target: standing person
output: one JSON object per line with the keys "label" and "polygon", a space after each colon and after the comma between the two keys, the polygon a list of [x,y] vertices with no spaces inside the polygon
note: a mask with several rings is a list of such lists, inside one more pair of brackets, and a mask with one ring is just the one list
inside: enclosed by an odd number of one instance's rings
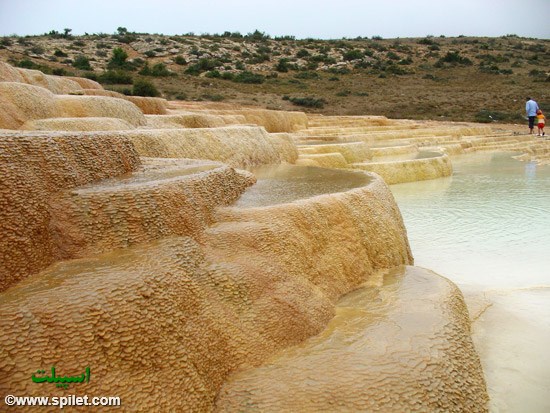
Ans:
{"label": "standing person", "polygon": [[538,132],[538,136],[545,136],[544,128],[545,124],[545,117],[540,109],[537,112],[537,117],[536,115],[537,120]]}
{"label": "standing person", "polygon": [[527,116],[529,120],[529,124],[530,134],[534,134],[534,126],[535,118],[539,109],[537,102],[532,99],[528,97],[527,96],[526,109]]}

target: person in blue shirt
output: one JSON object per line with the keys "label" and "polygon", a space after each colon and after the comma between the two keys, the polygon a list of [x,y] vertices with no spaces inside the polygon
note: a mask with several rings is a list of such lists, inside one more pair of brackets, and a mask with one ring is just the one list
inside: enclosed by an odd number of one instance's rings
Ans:
{"label": "person in blue shirt", "polygon": [[536,101],[529,97],[526,98],[527,101],[526,104],[526,112],[529,122],[530,135],[534,133],[534,124],[537,113],[539,109],[539,107]]}

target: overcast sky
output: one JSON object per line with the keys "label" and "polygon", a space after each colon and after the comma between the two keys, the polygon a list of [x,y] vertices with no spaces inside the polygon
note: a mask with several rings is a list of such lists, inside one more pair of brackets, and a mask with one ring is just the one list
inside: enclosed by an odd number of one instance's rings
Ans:
{"label": "overcast sky", "polygon": [[354,0],[331,0],[327,2],[316,0],[179,0],[135,0],[131,1],[103,0],[80,1],[74,0],[0,0],[0,35],[26,35],[41,34],[54,30],[62,32],[64,28],[71,28],[73,34],[96,33],[114,33],[118,27],[125,27],[130,31],[167,34],[200,33],[222,33],[226,31],[238,31],[245,34],[257,29],[273,36],[293,35],[299,38],[311,37],[318,38],[366,37],[379,36],[386,38],[436,36],[500,36],[508,34],[515,34],[523,37],[550,38],[550,0]]}

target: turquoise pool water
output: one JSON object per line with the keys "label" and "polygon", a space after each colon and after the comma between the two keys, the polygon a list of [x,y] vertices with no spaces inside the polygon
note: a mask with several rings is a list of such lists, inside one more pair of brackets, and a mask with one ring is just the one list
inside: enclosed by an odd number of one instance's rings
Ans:
{"label": "turquoise pool water", "polygon": [[520,162],[511,158],[510,154],[476,154],[453,158],[454,173],[451,177],[428,181],[390,186],[403,215],[416,265],[429,268],[454,281],[464,291],[472,314],[476,319],[473,325],[473,338],[481,358],[491,399],[490,412],[533,413],[550,412],[550,266],[550,167]]}
{"label": "turquoise pool water", "polygon": [[453,159],[454,176],[435,180],[394,185],[390,187],[403,214],[416,265],[429,268],[446,276],[457,283],[474,284],[487,287],[503,287],[550,286],[550,166],[538,166],[533,163],[523,163],[511,158],[510,154],[479,154]]}

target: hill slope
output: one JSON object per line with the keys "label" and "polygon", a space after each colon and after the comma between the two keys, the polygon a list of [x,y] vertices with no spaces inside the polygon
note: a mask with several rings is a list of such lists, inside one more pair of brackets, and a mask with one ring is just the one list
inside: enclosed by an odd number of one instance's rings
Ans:
{"label": "hill slope", "polygon": [[245,36],[235,33],[198,36],[191,35],[171,36],[132,33],[120,27],[117,33],[74,36],[53,31],[44,36],[0,37],[0,59],[22,67],[33,68],[56,74],[73,74],[96,79],[111,89],[128,94],[155,94],[154,88],[131,88],[136,79],[145,79],[154,84],[159,92],[168,99],[222,101],[285,110],[299,109],[317,113],[345,115],[372,114],[395,118],[434,119],[518,123],[523,122],[525,95],[533,96],[543,108],[550,107],[549,40],[520,38],[514,35],[497,38],[433,37],[402,39],[363,38],[334,40],[296,39],[291,37],[273,38],[257,31]]}

